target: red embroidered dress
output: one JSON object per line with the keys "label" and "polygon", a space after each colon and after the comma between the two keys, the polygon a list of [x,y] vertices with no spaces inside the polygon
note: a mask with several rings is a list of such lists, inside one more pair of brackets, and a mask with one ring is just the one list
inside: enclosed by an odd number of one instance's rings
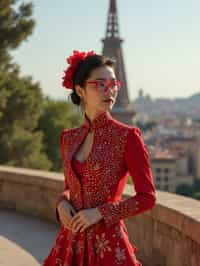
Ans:
{"label": "red embroidered dress", "polygon": [[[127,125],[113,118],[109,112],[102,112],[91,122],[85,114],[85,120],[79,128],[66,129],[61,132],[60,139],[61,154],[63,161],[63,168],[65,179],[65,189],[58,199],[56,205],[55,213],[58,221],[60,221],[57,206],[60,200],[64,199],[70,202],[76,211],[96,207],[102,215],[102,219],[82,232],[73,232],[62,225],[61,226],[53,246],[48,256],[44,261],[42,266],[119,266],[143,266],[136,258],[135,254],[137,250],[136,246],[131,244],[128,237],[128,233],[123,219],[137,215],[154,207],[156,203],[156,193],[147,148],[142,138],[140,129],[135,126]],[[92,148],[88,157],[84,162],[79,162],[74,155],[87,135],[89,130],[94,130],[94,139]],[[136,193],[136,194],[126,199],[122,199],[122,194],[129,175],[131,175]]]}

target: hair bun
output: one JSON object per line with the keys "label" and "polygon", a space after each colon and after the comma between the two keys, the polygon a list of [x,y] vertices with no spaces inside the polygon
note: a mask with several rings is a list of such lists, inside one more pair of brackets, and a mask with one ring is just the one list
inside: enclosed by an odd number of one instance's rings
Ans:
{"label": "hair bun", "polygon": [[73,92],[70,94],[72,102],[77,105],[80,105],[81,100],[80,95],[79,97],[74,89]]}

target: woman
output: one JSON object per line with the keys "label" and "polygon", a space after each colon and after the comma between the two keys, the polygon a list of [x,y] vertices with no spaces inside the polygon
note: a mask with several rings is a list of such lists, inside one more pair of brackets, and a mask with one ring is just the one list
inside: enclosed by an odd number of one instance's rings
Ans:
{"label": "woman", "polygon": [[[87,53],[75,51],[67,60],[69,65],[63,78],[63,86],[72,90],[71,98],[74,104],[81,106],[85,120],[80,127],[62,130],[60,137],[60,144],[65,180],[65,189],[58,199],[56,205],[56,218],[62,225],[50,253],[44,261],[44,266],[112,266],[116,265],[129,266],[139,266],[143,265],[136,259],[135,254],[137,250],[136,246],[130,243],[127,230],[123,219],[137,215],[154,207],[156,200],[156,194],[146,145],[143,141],[140,129],[135,126],[127,125],[113,118],[110,113],[122,84],[116,78],[114,70],[114,61],[101,55],[97,55],[92,51]],[[130,173],[137,194],[122,200],[122,193]]]}

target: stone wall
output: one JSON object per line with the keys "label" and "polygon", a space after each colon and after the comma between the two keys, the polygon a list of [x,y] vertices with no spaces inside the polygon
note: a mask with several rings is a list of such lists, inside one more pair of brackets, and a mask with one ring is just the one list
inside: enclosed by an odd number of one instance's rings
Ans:
{"label": "stone wall", "polygon": [[[200,266],[200,202],[193,199],[165,192],[157,191],[157,204],[153,209],[125,220],[129,234],[129,239],[137,248],[136,257],[142,262],[143,266]],[[58,196],[64,189],[64,178],[63,174],[14,167],[0,166],[0,207],[14,209],[25,214],[39,217],[51,221],[56,222],[55,215],[55,203]],[[124,198],[129,197],[135,194],[133,186],[127,185],[123,195]]]}
{"label": "stone wall", "polygon": [[64,179],[63,175],[55,172],[49,172],[37,170],[33,170],[22,168],[9,167],[5,166],[0,166],[0,206],[5,208],[14,209],[18,211],[26,214],[40,217],[52,221],[56,221],[55,216],[55,203],[58,196],[64,189]]}

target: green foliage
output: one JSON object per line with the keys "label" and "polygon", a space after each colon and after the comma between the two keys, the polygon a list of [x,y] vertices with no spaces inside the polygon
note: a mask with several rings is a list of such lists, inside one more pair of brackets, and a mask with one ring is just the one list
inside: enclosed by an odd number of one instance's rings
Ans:
{"label": "green foliage", "polygon": [[195,192],[193,195],[193,198],[199,200],[200,200],[200,190],[199,192]]}
{"label": "green foliage", "polygon": [[152,121],[152,122],[143,123],[139,121],[137,121],[136,126],[138,127],[144,132],[148,130],[150,130],[157,125],[156,124],[156,123]]}
{"label": "green foliage", "polygon": [[45,169],[47,170],[51,168],[51,163],[48,159],[44,151],[43,142],[43,133],[40,131],[35,132],[35,127],[36,128],[43,109],[43,98],[39,84],[33,82],[30,76],[24,77],[20,77],[20,69],[17,64],[11,62],[12,58],[10,54],[10,51],[17,48],[32,32],[35,24],[34,20],[30,17],[32,14],[32,3],[25,4],[23,3],[17,6],[20,3],[16,0],[1,0],[0,3],[0,148],[0,164],[32,168]]}
{"label": "green foliage", "polygon": [[182,184],[178,185],[176,189],[176,193],[182,195],[190,197],[192,197],[193,191],[193,190],[192,186],[191,186],[187,184]]}
{"label": "green foliage", "polygon": [[23,129],[23,128],[16,125],[8,134],[4,134],[0,141],[4,143],[3,147],[4,153],[1,152],[1,156],[4,157],[4,164],[8,165],[28,168],[48,170],[51,166],[51,162],[47,158],[46,154],[42,150],[43,148],[42,143],[42,139],[43,135],[42,132],[37,132],[33,133]]}
{"label": "green foliage", "polygon": [[200,192],[200,179],[195,178],[197,179],[194,180],[193,189],[194,193],[199,192]]}
{"label": "green foliage", "polygon": [[62,171],[61,157],[60,152],[59,142],[59,138],[61,131],[65,128],[71,128],[78,127],[83,120],[83,117],[79,113],[74,111],[74,105],[68,102],[51,100],[46,99],[44,106],[43,112],[40,118],[39,123],[37,130],[41,130],[44,134],[44,139],[45,151],[49,159],[52,163],[51,170],[56,171]]}
{"label": "green foliage", "polygon": [[22,41],[27,39],[28,36],[32,34],[35,25],[35,21],[31,17],[33,8],[32,3],[26,3],[28,4],[21,3],[18,7],[16,6],[17,0],[1,0],[0,3],[0,71],[7,71],[15,66],[11,62],[12,56],[8,53],[12,49],[16,49],[20,45]]}
{"label": "green foliage", "polygon": [[43,169],[47,170],[51,167],[51,163],[48,159],[43,150],[42,142],[43,134],[42,132],[34,132],[43,109],[43,97],[38,83],[33,83],[31,77],[19,77],[16,72],[9,73],[0,73],[0,148],[0,163],[3,164],[23,167]]}
{"label": "green foliage", "polygon": [[42,112],[43,100],[41,90],[38,83],[33,83],[31,77],[20,77],[15,73],[6,73],[8,74],[2,73],[4,74],[0,74],[0,89],[1,87],[0,94],[1,98],[0,103],[0,133],[5,130],[8,130],[14,122],[15,123],[24,128],[28,130],[33,130],[37,126],[38,120]]}

